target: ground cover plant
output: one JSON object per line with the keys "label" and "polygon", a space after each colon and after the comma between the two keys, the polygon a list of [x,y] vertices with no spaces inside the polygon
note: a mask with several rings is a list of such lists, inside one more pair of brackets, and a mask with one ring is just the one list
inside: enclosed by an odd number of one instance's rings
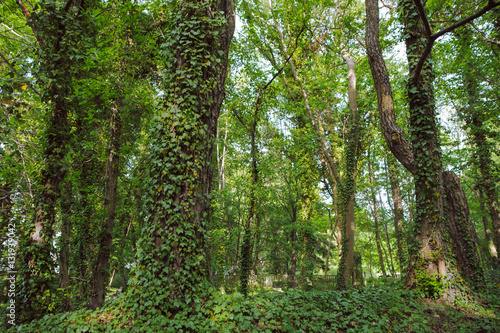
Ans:
{"label": "ground cover plant", "polygon": [[497,332],[500,321],[498,315],[499,305],[495,305],[494,300],[498,301],[498,286],[490,292],[496,290],[496,296],[490,298],[490,307],[475,299],[457,295],[455,302],[450,304],[422,298],[422,292],[402,289],[402,283],[385,281],[365,288],[341,291],[324,291],[312,290],[308,291],[287,289],[281,292],[262,289],[251,290],[247,297],[238,292],[227,294],[214,291],[211,298],[202,305],[198,313],[190,311],[182,312],[172,315],[152,311],[145,313],[137,312],[132,299],[123,294],[110,302],[102,309],[93,312],[85,310],[60,314],[50,315],[11,331],[30,332],[174,332]]}

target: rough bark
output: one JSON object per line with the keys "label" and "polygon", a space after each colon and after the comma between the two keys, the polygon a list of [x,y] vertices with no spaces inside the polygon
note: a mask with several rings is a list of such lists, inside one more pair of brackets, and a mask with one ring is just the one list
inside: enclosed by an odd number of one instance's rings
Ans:
{"label": "rough bark", "polygon": [[414,161],[411,143],[405,136],[403,131],[399,126],[396,121],[392,91],[388,73],[385,65],[379,40],[379,15],[378,0],[366,0],[366,49],[374,83],[377,94],[379,118],[380,124],[385,141],[393,155],[411,172],[415,171]]}
{"label": "rough bark", "polygon": [[115,212],[117,197],[117,192],[119,171],[121,128],[121,120],[120,111],[121,103],[116,100],[110,108],[111,113],[110,122],[110,139],[106,167],[104,202],[104,208],[107,215],[103,224],[101,233],[97,245],[99,249],[92,277],[91,292],[89,303],[89,308],[93,310],[101,308],[104,302],[106,290],[106,282],[109,277],[109,261],[111,253],[113,234],[113,230],[115,222]]}
{"label": "rough bark", "polygon": [[475,236],[476,232],[470,220],[470,215],[467,200],[459,179],[453,172],[447,171],[443,172],[444,183],[444,187],[446,195],[448,214],[448,227],[452,241],[453,249],[458,268],[464,278],[468,281],[473,282],[472,286],[476,289],[482,288],[484,282],[484,278],[480,263],[475,240]]}

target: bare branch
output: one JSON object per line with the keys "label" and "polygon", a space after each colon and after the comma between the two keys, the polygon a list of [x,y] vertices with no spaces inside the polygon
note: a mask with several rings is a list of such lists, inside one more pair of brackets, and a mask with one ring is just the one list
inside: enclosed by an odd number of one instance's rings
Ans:
{"label": "bare branch", "polygon": [[488,42],[496,45],[500,45],[500,41],[497,41],[490,38],[482,31],[472,22],[471,21],[471,26],[480,34],[481,34],[484,39],[484,40]]}

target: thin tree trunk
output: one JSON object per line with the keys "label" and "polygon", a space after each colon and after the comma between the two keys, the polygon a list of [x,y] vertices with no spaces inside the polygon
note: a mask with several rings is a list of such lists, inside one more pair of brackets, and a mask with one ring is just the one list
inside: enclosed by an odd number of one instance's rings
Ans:
{"label": "thin tree trunk", "polygon": [[91,293],[89,304],[89,308],[93,310],[97,308],[101,308],[104,302],[106,289],[106,281],[109,276],[109,260],[111,253],[116,206],[119,169],[121,130],[121,118],[120,113],[121,103],[116,100],[111,107],[110,130],[111,134],[106,167],[106,177],[104,205],[107,215],[102,227],[102,232],[98,244],[99,249],[92,278]]}
{"label": "thin tree trunk", "polygon": [[[486,215],[483,215],[482,219],[485,235],[485,239],[488,249],[489,256],[493,258],[498,257],[497,250],[496,246],[495,245],[491,236],[491,230]],[[482,212],[485,212],[486,210],[484,199],[484,195],[482,190],[483,189],[479,188],[480,200],[480,207]]]}
{"label": "thin tree trunk", "polygon": [[340,215],[338,202],[339,202],[338,192],[338,188],[336,183],[334,183],[333,190],[334,199],[333,206],[334,204],[335,224],[335,228],[331,231],[336,233],[336,240],[338,251],[339,257],[341,256],[342,250],[342,236],[340,219]]}
{"label": "thin tree trunk", "polygon": [[402,198],[399,184],[399,180],[396,163],[395,159],[392,153],[388,153],[387,159],[386,160],[389,171],[389,177],[391,189],[393,205],[393,214],[396,237],[398,255],[398,259],[399,263],[400,273],[403,273],[405,265],[405,259],[406,255],[403,251],[403,244],[404,240],[403,231],[403,216],[404,218],[402,203]]}
{"label": "thin tree trunk", "polygon": [[395,277],[395,271],[393,261],[392,250],[391,248],[389,235],[388,230],[387,223],[384,223],[385,234],[387,242],[387,246],[389,255],[389,261],[391,273],[392,276]]}
{"label": "thin tree trunk", "polygon": [[370,193],[371,191],[371,196],[373,208],[374,227],[375,231],[375,237],[378,254],[379,258],[379,262],[383,275],[386,276],[386,272],[384,262],[379,231],[378,220],[378,213],[375,187],[375,182],[374,180],[372,167],[371,165],[370,152],[368,152],[368,165],[369,179],[371,188]]}
{"label": "thin tree trunk", "polygon": [[291,226],[292,227],[290,239],[291,245],[291,266],[289,274],[289,280],[291,283],[292,287],[296,287],[296,283],[297,259],[297,238],[296,229],[297,215],[297,211],[296,202],[292,200],[292,208],[291,206],[292,211]]}
{"label": "thin tree trunk", "polygon": [[[61,222],[61,233],[60,240],[61,246],[59,258],[60,264],[60,286],[66,293],[67,289],[70,285],[70,279],[69,272],[70,260],[69,249],[71,230],[71,206],[72,202],[71,189],[71,183],[66,183],[63,192],[63,199],[61,203],[61,211],[62,215]],[[71,299],[67,296],[64,301],[64,307],[66,311],[72,311]]]}

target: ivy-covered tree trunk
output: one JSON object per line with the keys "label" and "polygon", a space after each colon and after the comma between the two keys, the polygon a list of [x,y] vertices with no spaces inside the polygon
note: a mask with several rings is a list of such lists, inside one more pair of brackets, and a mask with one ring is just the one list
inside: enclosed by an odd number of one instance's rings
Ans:
{"label": "ivy-covered tree trunk", "polygon": [[[417,287],[419,278],[422,281],[431,279],[437,283],[449,270],[451,263],[448,257],[449,247],[444,237],[449,229],[446,220],[466,223],[471,219],[454,219],[452,215],[457,212],[448,209],[449,216],[445,216],[443,173],[434,112],[433,82],[432,67],[429,57],[434,40],[451,30],[445,29],[433,35],[422,6],[418,10],[416,3],[421,5],[419,1],[403,0],[400,5],[403,15],[410,75],[408,89],[412,135],[411,143],[406,139],[395,121],[394,105],[389,78],[382,55],[378,34],[379,30],[378,5],[377,0],[366,0],[367,21],[366,26],[366,42],[370,65],[377,92],[380,122],[386,142],[394,155],[415,177],[416,210],[413,234],[415,240],[409,247],[411,257],[406,278],[406,287]],[[447,204],[459,212],[468,212],[466,201],[460,200],[458,195],[451,195],[447,198]],[[457,237],[452,240],[461,244],[453,244],[453,250],[465,249],[465,244],[474,242],[464,233],[465,238]],[[480,10],[476,15],[480,15],[498,4],[489,3],[486,7]],[[460,24],[465,24],[468,20],[461,20]],[[458,230],[469,226],[457,226]],[[482,271],[478,270],[477,276],[482,275]],[[464,271],[464,278],[469,275]],[[479,267],[471,263],[472,267]]]}
{"label": "ivy-covered tree trunk", "polygon": [[252,227],[254,227],[254,221],[258,219],[257,212],[257,207],[256,192],[259,180],[259,172],[257,164],[257,156],[258,150],[256,140],[258,117],[258,111],[260,100],[260,94],[257,99],[256,106],[251,126],[247,127],[242,119],[237,115],[242,125],[246,128],[250,135],[251,155],[251,173],[252,177],[249,198],[250,201],[248,211],[247,222],[244,228],[244,232],[243,241],[240,259],[240,274],[241,290],[242,294],[246,296],[248,292],[248,286],[250,273],[252,265],[253,238],[252,235]]}
{"label": "ivy-covered tree trunk", "polygon": [[[149,193],[144,202],[146,224],[142,231],[142,237],[138,244],[138,262],[136,291],[139,302],[147,312],[154,308],[174,313],[186,307],[201,306],[199,299],[207,295],[208,287],[205,277],[205,240],[209,218],[209,205],[212,177],[212,152],[220,109],[224,96],[224,85],[227,72],[228,51],[234,28],[234,2],[226,0],[218,1],[184,1],[175,3],[168,27],[159,43],[164,60],[162,65],[162,99],[157,111],[150,136],[148,173],[145,182],[145,190]],[[153,303],[146,307],[146,302]]]}
{"label": "ivy-covered tree trunk", "polygon": [[121,128],[121,118],[120,111],[121,103],[117,99],[110,108],[111,113],[110,120],[110,140],[106,165],[104,208],[107,216],[102,226],[102,231],[98,241],[99,248],[91,283],[91,293],[89,303],[89,308],[93,310],[102,307],[105,298],[106,282],[109,276],[109,261],[111,252],[117,195],[117,191],[119,171]]}
{"label": "ivy-covered tree trunk", "polygon": [[84,52],[84,46],[78,44],[87,33],[92,24],[86,21],[86,10],[90,1],[68,1],[63,7],[52,3],[42,3],[39,11],[32,16],[21,0],[18,4],[31,27],[37,40],[41,59],[37,75],[39,81],[49,83],[46,95],[50,103],[51,112],[47,117],[47,128],[45,132],[44,164],[40,178],[41,187],[38,193],[36,207],[33,217],[33,224],[27,235],[21,236],[19,274],[21,287],[19,293],[23,295],[20,304],[20,321],[28,321],[42,316],[58,305],[56,267],[51,255],[54,251],[53,245],[54,227],[60,194],[60,185],[66,174],[64,163],[70,130],[68,123],[68,116],[72,107],[72,79],[78,69],[76,56]]}
{"label": "ivy-covered tree trunk", "polygon": [[343,57],[346,62],[348,71],[348,93],[350,113],[349,127],[347,137],[347,147],[345,153],[344,175],[340,187],[340,214],[342,223],[341,227],[342,241],[342,248],[339,267],[336,278],[336,288],[344,289],[355,282],[352,281],[354,266],[354,238],[355,216],[354,212],[355,206],[355,185],[357,165],[357,158],[359,153],[360,135],[360,116],[358,110],[357,102],[355,64],[354,60],[348,53],[344,53]]}
{"label": "ivy-covered tree trunk", "polygon": [[403,16],[406,36],[406,51],[408,60],[410,77],[408,84],[408,91],[411,133],[414,161],[416,168],[414,172],[416,204],[414,230],[417,246],[413,248],[410,261],[410,269],[406,277],[407,287],[417,283],[416,274],[424,274],[434,278],[446,275],[450,267],[447,257],[449,249],[445,239],[444,194],[443,188],[441,152],[438,140],[437,133],[433,84],[434,80],[430,56],[425,60],[419,79],[415,82],[415,74],[418,63],[425,49],[425,27],[419,15],[414,15],[419,12],[412,0],[402,0],[400,4]]}

